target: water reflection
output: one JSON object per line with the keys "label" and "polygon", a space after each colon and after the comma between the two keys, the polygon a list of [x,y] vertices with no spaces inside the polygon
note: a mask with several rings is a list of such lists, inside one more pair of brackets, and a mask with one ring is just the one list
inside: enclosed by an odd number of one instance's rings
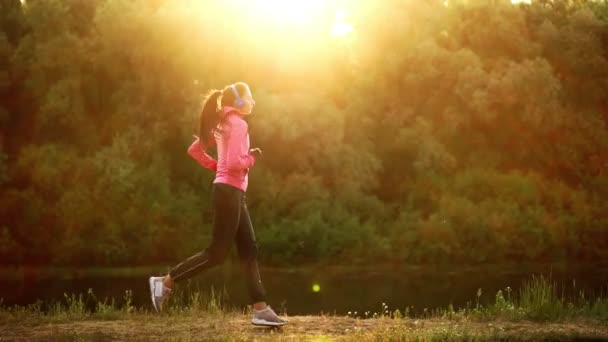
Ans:
{"label": "water reflection", "polygon": [[[458,270],[448,267],[420,266],[383,266],[372,270],[338,267],[323,267],[292,269],[262,269],[262,275],[268,294],[268,301],[274,307],[291,315],[328,313],[345,314],[349,312],[380,312],[384,302],[390,310],[412,308],[417,312],[440,307],[445,308],[450,303],[457,307],[464,307],[469,303],[476,304],[478,288],[482,288],[481,303],[493,302],[497,291],[509,287],[516,293],[524,281],[530,280],[533,274],[549,276],[557,283],[559,291],[568,296],[576,295],[581,289],[590,294],[608,294],[608,267],[594,265],[520,265],[516,266],[495,266],[463,267]],[[113,297],[120,303],[126,290],[132,290],[134,306],[150,307],[147,280],[148,271],[122,272],[109,276],[103,272],[80,272],[69,271],[55,274],[38,270],[22,271],[20,275],[6,276],[6,270],[0,273],[4,305],[27,305],[40,299],[46,302],[61,300],[64,293],[86,293],[90,287],[98,299]],[[229,295],[228,302],[229,306],[242,307],[248,303],[247,293],[238,266],[228,264],[197,277],[185,284],[179,285],[183,289],[209,292],[210,288],[225,290]]]}

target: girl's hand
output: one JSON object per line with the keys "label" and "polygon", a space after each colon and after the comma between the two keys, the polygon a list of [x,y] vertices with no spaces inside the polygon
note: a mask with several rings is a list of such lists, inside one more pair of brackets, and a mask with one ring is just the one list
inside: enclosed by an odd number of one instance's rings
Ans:
{"label": "girl's hand", "polygon": [[254,155],[261,156],[262,154],[262,150],[259,148],[254,148],[249,150],[249,154]]}
{"label": "girl's hand", "polygon": [[194,140],[193,144],[197,144],[201,146],[201,148],[204,148],[204,146],[201,141],[199,136],[198,136],[194,134],[192,135],[195,140]]}

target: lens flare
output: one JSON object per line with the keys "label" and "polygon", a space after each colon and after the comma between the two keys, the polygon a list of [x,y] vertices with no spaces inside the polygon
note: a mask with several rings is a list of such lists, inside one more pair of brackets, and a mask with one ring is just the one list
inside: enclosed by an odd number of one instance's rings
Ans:
{"label": "lens flare", "polygon": [[342,9],[338,9],[336,12],[336,18],[334,24],[332,28],[331,35],[334,37],[340,37],[345,36],[352,32],[354,27],[346,21],[346,12]]}
{"label": "lens flare", "polygon": [[262,18],[265,20],[277,22],[287,25],[293,25],[308,24],[315,21],[316,17],[321,13],[324,8],[324,2],[320,0],[309,0],[305,1],[299,0],[251,0],[243,3],[242,5],[247,7],[247,13]]}

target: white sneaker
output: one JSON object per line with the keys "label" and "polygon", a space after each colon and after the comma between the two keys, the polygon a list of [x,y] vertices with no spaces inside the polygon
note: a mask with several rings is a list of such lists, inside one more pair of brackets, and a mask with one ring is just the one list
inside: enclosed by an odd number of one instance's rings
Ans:
{"label": "white sneaker", "polygon": [[170,295],[171,289],[163,285],[163,281],[164,277],[149,277],[149,283],[151,295],[152,303],[156,311],[159,312],[162,310],[162,305]]}
{"label": "white sneaker", "polygon": [[254,310],[254,316],[253,314],[252,324],[256,325],[265,326],[281,326],[286,325],[289,321],[279,318],[269,305],[265,309],[261,310]]}

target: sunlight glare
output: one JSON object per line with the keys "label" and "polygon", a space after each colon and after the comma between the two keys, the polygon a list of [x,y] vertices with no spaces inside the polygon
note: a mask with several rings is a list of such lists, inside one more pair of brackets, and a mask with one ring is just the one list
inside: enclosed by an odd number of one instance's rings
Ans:
{"label": "sunlight glare", "polygon": [[522,3],[527,4],[531,4],[531,0],[511,0],[511,3],[514,4],[518,4]]}
{"label": "sunlight glare", "polygon": [[223,16],[208,18],[207,13],[225,13],[243,30],[222,30],[221,34],[229,39],[234,41],[238,40],[241,46],[261,51],[272,45],[279,46],[286,51],[289,50],[293,60],[303,60],[303,56],[308,53],[322,59],[323,54],[321,49],[328,46],[330,41],[334,43],[350,43],[354,37],[355,28],[350,21],[350,17],[353,6],[352,0],[226,0],[219,2],[209,2],[197,0],[187,0],[194,18],[198,17],[201,22],[201,29],[206,31],[218,26],[225,27],[231,27]]}
{"label": "sunlight glare", "polygon": [[320,13],[323,7],[323,0],[309,0],[305,1],[301,0],[253,0],[247,2],[248,12],[255,16],[271,21],[283,24],[305,24],[313,22]]}
{"label": "sunlight glare", "polygon": [[336,12],[336,18],[334,24],[332,28],[331,34],[333,38],[345,36],[353,31],[353,26],[345,20],[346,16],[344,9],[338,9]]}

